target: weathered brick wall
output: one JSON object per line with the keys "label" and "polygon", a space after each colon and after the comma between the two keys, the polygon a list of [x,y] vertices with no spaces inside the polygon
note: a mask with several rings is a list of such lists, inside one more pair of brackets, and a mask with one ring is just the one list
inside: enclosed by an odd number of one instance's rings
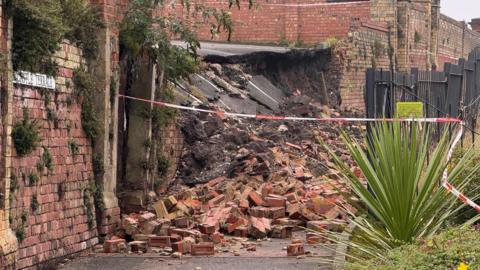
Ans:
{"label": "weathered brick wall", "polygon": [[439,51],[438,58],[439,68],[442,69],[445,62],[456,63],[458,62],[458,58],[464,57],[468,57],[468,55],[475,47],[480,46],[480,33],[469,29],[465,23],[456,21],[446,16],[442,15],[440,20],[439,39]]}
{"label": "weathered brick wall", "polygon": [[164,177],[166,179],[172,179],[175,177],[176,173],[182,154],[184,144],[184,140],[183,135],[178,125],[177,121],[174,120],[161,130],[161,139],[160,152],[163,156],[169,160],[170,165],[166,174]]}
{"label": "weathered brick wall", "polygon": [[[95,221],[95,207],[87,207],[85,200],[92,200],[91,196],[84,199],[84,189],[88,187],[93,177],[92,164],[92,147],[82,128],[81,119],[81,107],[73,93],[72,77],[74,68],[78,67],[82,61],[81,51],[74,46],[64,43],[56,54],[56,60],[59,66],[56,90],[39,89],[15,85],[13,99],[13,123],[23,120],[23,109],[27,110],[31,119],[37,121],[42,139],[37,149],[32,153],[22,157],[13,150],[12,171],[12,182],[16,183],[11,195],[11,227],[18,235],[24,234],[24,240],[19,242],[19,248],[17,258],[17,268],[20,269],[41,263],[47,260],[78,252],[94,245],[98,242]],[[53,167],[51,171],[38,165],[45,150],[51,154]],[[77,150],[72,150],[75,143]]]}
{"label": "weathered brick wall", "polygon": [[[336,38],[338,39],[346,37],[352,24],[359,21],[368,21],[370,17],[370,3],[367,1],[354,1],[346,3],[327,3],[323,0],[301,1],[301,4],[315,4],[312,6],[292,6],[300,3],[295,0],[275,0],[267,1],[255,2],[255,6],[251,10],[246,3],[242,4],[240,10],[236,8],[231,9],[234,30],[231,37],[232,41],[261,43],[292,42],[300,41],[309,44],[314,44],[324,41],[329,38]],[[211,40],[210,26],[199,23],[197,33],[201,40]],[[208,1],[208,6],[212,6],[218,8],[226,8],[226,1],[216,0],[214,1]],[[227,35],[223,33],[212,39],[222,41],[227,41]],[[178,15],[178,7],[176,11]]]}
{"label": "weathered brick wall", "polygon": [[418,6],[412,5],[412,7],[409,11],[408,17],[409,19],[408,24],[408,28],[406,32],[407,37],[408,55],[407,59],[408,67],[415,67],[419,68],[423,70],[431,68],[429,56],[430,50],[430,40],[431,30],[430,25],[427,21],[427,14],[427,10],[422,6]]}
{"label": "weathered brick wall", "polygon": [[388,29],[380,27],[376,25],[363,24],[356,29],[351,31],[347,39],[343,40],[336,45],[334,51],[337,58],[340,63],[340,72],[341,76],[340,83],[340,89],[342,101],[342,108],[352,108],[364,110],[364,101],[365,75],[366,69],[372,67],[388,69],[390,64],[388,52],[389,47],[388,40]]}

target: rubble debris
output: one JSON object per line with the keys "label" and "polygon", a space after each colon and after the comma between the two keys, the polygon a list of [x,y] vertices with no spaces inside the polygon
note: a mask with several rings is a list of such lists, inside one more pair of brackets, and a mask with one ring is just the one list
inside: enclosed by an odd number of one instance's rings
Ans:
{"label": "rubble debris", "polygon": [[[243,119],[221,119],[214,115],[189,113],[180,117],[180,124],[186,143],[176,177],[166,194],[156,194],[158,199],[146,211],[122,216],[122,229],[118,235],[133,241],[127,244],[123,239],[110,239],[105,243],[104,252],[120,252],[129,248],[131,252],[145,252],[149,249],[177,258],[188,253],[195,256],[214,255],[216,250],[240,255],[237,250],[227,249],[232,238],[253,239],[277,238],[290,239],[294,231],[302,227],[320,231],[324,230],[341,231],[346,225],[346,210],[355,213],[355,207],[349,203],[348,188],[334,168],[332,158],[323,151],[316,141],[317,136],[327,143],[339,156],[350,164],[353,172],[361,177],[361,173],[348,155],[348,151],[339,137],[340,128],[360,138],[362,126],[309,122],[263,121]],[[196,77],[193,81],[208,88],[207,100],[213,103],[218,99],[219,91],[226,91],[230,98],[245,99],[253,95],[247,91],[255,88],[257,96],[263,93],[251,85],[252,77],[238,71],[234,66],[212,66],[210,72]],[[272,100],[267,97],[263,105],[257,105],[268,112],[278,109],[286,114],[311,117],[335,116],[336,112],[304,95],[298,90],[282,93],[262,77],[255,77],[259,85],[266,85]],[[303,256],[305,252],[303,241],[293,241],[285,248],[288,256]],[[309,233],[304,241],[308,244],[324,243],[328,240]],[[244,243],[243,248],[250,252],[258,250],[256,243]],[[123,244],[126,248],[118,248]]]}

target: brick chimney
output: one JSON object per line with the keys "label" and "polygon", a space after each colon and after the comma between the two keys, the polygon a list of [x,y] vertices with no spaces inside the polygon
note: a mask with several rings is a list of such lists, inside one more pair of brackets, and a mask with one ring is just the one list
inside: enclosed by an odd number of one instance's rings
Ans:
{"label": "brick chimney", "polygon": [[473,30],[480,33],[480,18],[474,18],[476,19],[472,19],[470,23],[469,23],[472,29]]}

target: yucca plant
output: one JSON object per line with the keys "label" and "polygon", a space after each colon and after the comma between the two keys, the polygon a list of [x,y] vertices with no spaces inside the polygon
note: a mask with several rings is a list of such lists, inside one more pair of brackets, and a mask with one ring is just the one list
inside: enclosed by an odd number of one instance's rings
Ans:
{"label": "yucca plant", "polygon": [[419,123],[384,123],[374,125],[369,139],[366,138],[363,144],[356,142],[343,133],[343,137],[352,157],[362,172],[363,180],[351,171],[351,167],[343,161],[325,143],[324,146],[334,158],[337,167],[347,180],[351,189],[360,200],[365,210],[355,216],[351,214],[351,222],[356,225],[355,236],[348,244],[350,248],[355,250],[355,254],[368,255],[365,257],[372,257],[383,258],[386,251],[419,239],[432,236],[440,230],[449,217],[465,206],[456,202],[456,198],[450,194],[441,186],[442,176],[445,169],[449,167],[448,181],[460,190],[467,186],[473,175],[478,172],[479,165],[465,177],[459,177],[464,170],[465,165],[472,159],[473,151],[467,151],[463,157],[455,164],[448,164],[447,155],[451,145],[447,131],[438,142],[432,141],[426,128],[421,129]]}

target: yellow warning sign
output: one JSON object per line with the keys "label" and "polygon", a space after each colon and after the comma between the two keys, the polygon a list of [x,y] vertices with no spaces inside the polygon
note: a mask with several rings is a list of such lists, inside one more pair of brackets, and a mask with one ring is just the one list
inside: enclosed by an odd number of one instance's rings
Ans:
{"label": "yellow warning sign", "polygon": [[421,102],[397,102],[396,105],[396,114],[398,118],[423,118],[423,103]]}

